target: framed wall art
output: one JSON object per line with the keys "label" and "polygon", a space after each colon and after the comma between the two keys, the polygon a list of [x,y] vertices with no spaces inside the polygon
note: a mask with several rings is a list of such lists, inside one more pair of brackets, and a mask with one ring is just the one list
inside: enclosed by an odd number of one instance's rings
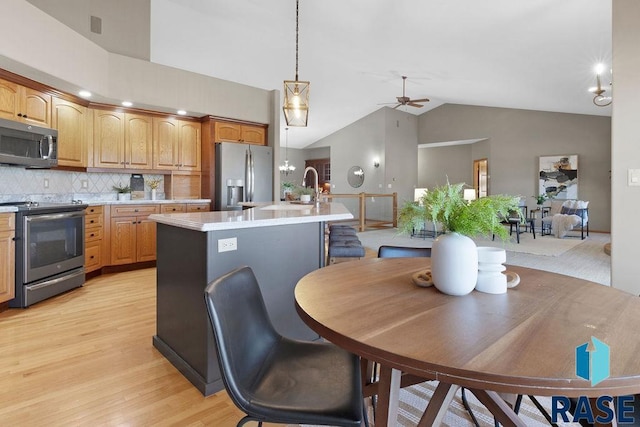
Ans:
{"label": "framed wall art", "polygon": [[539,156],[539,194],[546,194],[548,197],[558,199],[578,199],[578,155],[558,155],[554,156]]}

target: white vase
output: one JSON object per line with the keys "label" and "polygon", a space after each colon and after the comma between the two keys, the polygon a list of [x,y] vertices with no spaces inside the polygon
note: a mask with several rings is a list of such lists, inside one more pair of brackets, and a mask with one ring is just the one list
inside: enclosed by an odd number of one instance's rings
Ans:
{"label": "white vase", "polygon": [[459,296],[468,294],[475,288],[478,274],[478,255],[475,243],[472,239],[457,233],[450,233],[439,236],[434,242],[432,246],[431,261],[431,272],[434,285],[438,290],[446,294]]}
{"label": "white vase", "polygon": [[131,193],[118,193],[117,196],[117,200],[122,201],[131,200]]}
{"label": "white vase", "polygon": [[156,200],[157,194],[157,189],[153,188],[155,189],[151,189],[151,200]]}
{"label": "white vase", "polygon": [[507,268],[502,264],[506,262],[506,253],[505,249],[490,247],[477,247],[478,257],[478,274],[477,283],[475,289],[482,292],[493,294],[502,294],[507,292],[507,289],[517,286],[520,280],[519,276],[515,273],[511,272],[503,273]]}

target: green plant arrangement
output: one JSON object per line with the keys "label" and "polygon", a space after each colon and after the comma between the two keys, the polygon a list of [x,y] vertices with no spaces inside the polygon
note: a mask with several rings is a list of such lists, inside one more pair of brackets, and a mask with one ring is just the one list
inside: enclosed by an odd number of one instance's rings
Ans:
{"label": "green plant arrangement", "polygon": [[291,192],[296,188],[296,184],[292,183],[294,182],[287,181],[283,181],[281,184],[281,189],[282,187],[283,191],[287,191]]}
{"label": "green plant arrangement", "polygon": [[296,186],[293,191],[293,195],[294,194],[299,197],[299,196],[304,195],[313,195],[315,192],[314,188],[301,186]]}
{"label": "green plant arrangement", "polygon": [[131,191],[131,187],[128,185],[122,185],[120,182],[118,185],[114,185],[112,188],[118,193],[130,193]]}
{"label": "green plant arrangement", "polygon": [[401,232],[409,234],[415,229],[420,229],[426,221],[442,224],[445,232],[455,232],[469,237],[497,235],[504,241],[509,238],[508,230],[500,224],[501,218],[507,218],[511,212],[516,212],[521,215],[518,196],[502,195],[494,195],[480,198],[470,201],[464,200],[463,193],[464,183],[448,184],[428,190],[421,198],[419,202],[407,202],[400,210],[398,219]]}
{"label": "green plant arrangement", "polygon": [[536,202],[538,205],[542,205],[547,199],[551,199],[550,198],[546,193],[543,193],[536,196],[532,196],[535,200],[536,198]]}

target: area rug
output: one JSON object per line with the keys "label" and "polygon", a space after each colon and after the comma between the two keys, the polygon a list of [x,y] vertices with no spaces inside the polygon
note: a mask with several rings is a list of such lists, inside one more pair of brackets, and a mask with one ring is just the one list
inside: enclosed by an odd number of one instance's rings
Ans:
{"label": "area rug", "polygon": [[[412,427],[417,425],[437,385],[436,381],[429,381],[401,389],[399,400],[398,418],[395,427]],[[474,426],[470,415],[464,407],[461,397],[461,390],[458,390],[442,422],[442,426],[457,427]],[[518,413],[523,422],[528,426],[533,427],[550,426],[547,421],[528,396],[524,396]],[[492,415],[475,397],[472,393],[466,391],[467,400],[474,416],[480,426],[494,426],[494,420]],[[551,403],[551,397],[536,397],[537,401],[550,413]],[[375,422],[372,410],[369,405],[369,427],[375,427]],[[569,423],[557,422],[559,426],[579,426],[579,423]]]}
{"label": "area rug", "polygon": [[[560,239],[550,236],[544,236],[536,235],[536,240],[531,233],[521,233],[520,238],[520,244],[517,243],[514,234],[509,241],[503,242],[499,239],[494,240],[482,238],[473,239],[478,246],[484,246],[501,247],[508,251],[555,257],[560,255],[584,242],[581,238],[567,237]],[[433,243],[433,238],[412,237],[405,234],[400,234],[396,228],[390,228],[388,229],[376,230],[361,232],[357,234],[364,247],[376,251],[382,245],[390,245],[414,247],[431,247]]]}

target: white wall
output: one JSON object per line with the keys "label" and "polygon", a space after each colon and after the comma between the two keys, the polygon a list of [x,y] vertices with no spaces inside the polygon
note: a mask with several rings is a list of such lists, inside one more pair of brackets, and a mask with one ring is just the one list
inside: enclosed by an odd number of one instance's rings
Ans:
{"label": "white wall", "polygon": [[613,44],[614,98],[612,116],[612,219],[612,252],[611,256],[612,270],[612,286],[626,291],[636,296],[640,294],[640,268],[637,245],[640,240],[640,229],[637,223],[637,218],[640,211],[640,186],[627,186],[627,169],[640,169],[640,105],[638,101],[640,97],[640,29],[640,3],[636,0],[613,0]]}

